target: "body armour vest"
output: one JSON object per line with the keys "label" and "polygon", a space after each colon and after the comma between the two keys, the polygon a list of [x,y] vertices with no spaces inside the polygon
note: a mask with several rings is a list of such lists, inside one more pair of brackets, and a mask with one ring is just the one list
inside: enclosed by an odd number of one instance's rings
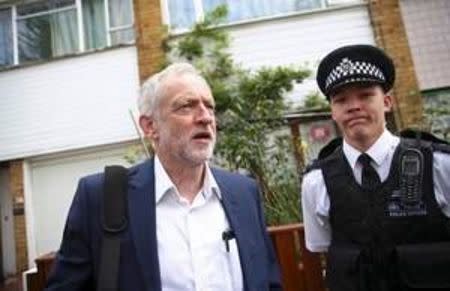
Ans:
{"label": "body armour vest", "polygon": [[[388,178],[375,189],[366,191],[357,182],[340,146],[330,155],[318,163],[322,170],[330,200],[329,218],[332,231],[331,243],[327,255],[327,280],[330,291],[385,291],[422,290],[450,290],[450,240],[449,219],[442,214],[434,195],[433,176],[433,147],[431,143],[417,140],[402,139],[394,154]],[[418,149],[423,156],[422,178],[420,199],[412,205],[403,205],[401,194],[401,158],[405,150]]]}

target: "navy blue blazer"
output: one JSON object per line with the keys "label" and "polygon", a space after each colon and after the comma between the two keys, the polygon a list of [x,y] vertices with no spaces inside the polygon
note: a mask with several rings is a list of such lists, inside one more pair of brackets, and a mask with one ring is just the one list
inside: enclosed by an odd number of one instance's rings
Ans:
{"label": "navy blue blazer", "polygon": [[[280,275],[272,244],[267,234],[261,206],[258,188],[255,181],[244,176],[213,168],[212,172],[221,190],[223,206],[231,227],[234,231],[239,250],[245,291],[281,290]],[[100,216],[101,194],[103,190],[104,174],[96,174],[80,179],[67,219],[60,248],[56,256],[55,264],[45,290],[95,290],[96,280],[99,268],[100,246],[102,235]],[[129,224],[121,239],[121,250],[119,270],[119,290],[144,291],[161,290],[161,283],[157,248],[154,187],[154,164],[152,159],[128,169],[128,208]]]}

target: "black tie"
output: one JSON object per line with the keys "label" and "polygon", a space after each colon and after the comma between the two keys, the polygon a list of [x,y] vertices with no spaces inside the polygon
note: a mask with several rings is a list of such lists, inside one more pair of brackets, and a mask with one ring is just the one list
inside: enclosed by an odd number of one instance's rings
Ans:
{"label": "black tie", "polygon": [[358,160],[362,165],[362,177],[361,184],[364,189],[368,189],[369,190],[377,188],[381,183],[380,177],[370,163],[372,161],[371,157],[367,154],[364,153],[359,156]]}

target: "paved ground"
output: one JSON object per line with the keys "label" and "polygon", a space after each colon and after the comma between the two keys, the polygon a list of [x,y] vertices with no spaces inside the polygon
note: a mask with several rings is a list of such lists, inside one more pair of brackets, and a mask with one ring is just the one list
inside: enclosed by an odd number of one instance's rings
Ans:
{"label": "paved ground", "polygon": [[16,277],[14,277],[6,279],[3,283],[0,283],[0,291],[22,291],[22,284],[20,276]]}

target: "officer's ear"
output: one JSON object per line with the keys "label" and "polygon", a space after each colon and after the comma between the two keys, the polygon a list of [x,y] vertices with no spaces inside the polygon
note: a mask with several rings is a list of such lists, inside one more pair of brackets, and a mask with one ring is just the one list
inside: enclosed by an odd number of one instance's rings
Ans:
{"label": "officer's ear", "polygon": [[384,100],[383,98],[384,108],[384,112],[390,112],[392,109],[392,102],[393,98],[392,97],[391,92],[388,92],[384,94]]}

